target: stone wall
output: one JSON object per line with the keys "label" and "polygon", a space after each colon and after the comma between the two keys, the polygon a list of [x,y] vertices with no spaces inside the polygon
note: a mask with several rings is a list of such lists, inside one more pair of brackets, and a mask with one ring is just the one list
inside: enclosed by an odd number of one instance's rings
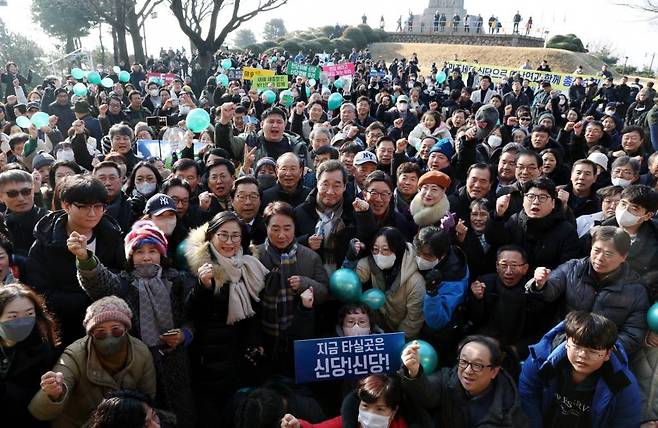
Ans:
{"label": "stone wall", "polygon": [[486,34],[464,33],[450,34],[452,33],[437,33],[429,34],[411,33],[387,32],[386,42],[397,43],[423,43],[446,44],[478,45],[489,46],[505,46],[528,47],[544,47],[544,40],[541,38],[519,35],[501,34],[490,35]]}

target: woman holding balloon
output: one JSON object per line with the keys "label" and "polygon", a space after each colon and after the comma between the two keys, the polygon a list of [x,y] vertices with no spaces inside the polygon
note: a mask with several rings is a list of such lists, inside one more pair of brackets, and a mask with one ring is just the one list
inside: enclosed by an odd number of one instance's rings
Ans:
{"label": "woman holding balloon", "polygon": [[[384,227],[375,234],[371,248],[371,253],[366,257],[360,259],[356,264],[356,271],[362,283],[370,282],[372,287],[385,293],[385,304],[377,311],[375,320],[387,331],[391,332],[402,331],[408,339],[417,337],[423,325],[423,301],[425,293],[425,280],[418,270],[416,263],[416,254],[412,245],[406,242],[404,237],[398,229],[391,227]],[[365,247],[361,242],[355,239],[351,243],[344,266],[353,265],[358,255]]]}

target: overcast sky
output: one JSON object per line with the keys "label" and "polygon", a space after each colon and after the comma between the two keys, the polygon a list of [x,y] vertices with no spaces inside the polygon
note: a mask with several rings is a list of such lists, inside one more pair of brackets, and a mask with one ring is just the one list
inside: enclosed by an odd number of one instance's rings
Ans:
{"label": "overcast sky", "polygon": [[[648,15],[617,5],[620,1],[564,0],[521,2],[483,0],[465,0],[465,7],[470,14],[481,14],[486,20],[492,13],[504,22],[510,22],[518,7],[524,20],[532,16],[536,31],[550,30],[548,35],[574,33],[591,47],[601,44],[611,44],[620,58],[629,56],[628,63],[639,67],[650,64],[652,54],[658,50],[653,43],[658,37],[658,24],[647,21]],[[276,10],[258,16],[240,28],[250,28],[259,39],[265,21],[274,17],[284,18],[288,31],[327,25],[360,23],[364,12],[368,17],[368,23],[374,27],[379,26],[379,18],[383,12],[387,30],[394,30],[397,18],[401,15],[407,16],[409,10],[419,14],[428,6],[430,0],[408,0],[404,2],[385,0],[387,7],[382,11],[383,0],[339,0],[319,2],[307,0],[289,0],[287,4]],[[161,47],[189,47],[189,43],[165,3],[157,9],[158,19],[149,19],[146,24],[148,53],[157,53]],[[8,0],[8,7],[0,7],[0,15],[12,31],[22,33],[37,41],[46,51],[53,43],[53,39],[44,34],[32,20],[30,10],[31,0]],[[98,32],[94,31],[93,35],[83,40],[83,46],[93,49],[98,45]],[[255,5],[257,0],[244,0],[242,5]],[[111,45],[111,40],[108,33],[106,47]],[[626,2],[642,3],[642,0],[627,0]],[[658,57],[654,63],[654,69],[658,69]],[[396,7],[399,2],[405,6]]]}

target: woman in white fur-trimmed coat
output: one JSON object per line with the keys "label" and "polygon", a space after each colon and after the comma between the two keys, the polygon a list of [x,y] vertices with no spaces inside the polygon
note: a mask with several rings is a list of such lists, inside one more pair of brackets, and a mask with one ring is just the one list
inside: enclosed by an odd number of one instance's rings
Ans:
{"label": "woman in white fur-trimmed coat", "polygon": [[420,228],[431,225],[440,226],[448,219],[452,221],[449,210],[450,206],[445,190],[450,187],[451,180],[449,176],[439,171],[428,171],[419,178],[418,185],[418,192],[410,203],[410,212],[416,225]]}

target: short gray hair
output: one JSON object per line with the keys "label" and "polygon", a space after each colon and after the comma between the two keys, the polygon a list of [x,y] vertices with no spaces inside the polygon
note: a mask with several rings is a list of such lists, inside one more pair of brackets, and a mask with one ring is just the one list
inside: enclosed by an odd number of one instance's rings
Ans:
{"label": "short gray hair", "polygon": [[13,170],[8,170],[0,174],[0,188],[10,183],[26,183],[33,184],[33,178],[31,174],[23,170],[17,169],[11,169]]}

